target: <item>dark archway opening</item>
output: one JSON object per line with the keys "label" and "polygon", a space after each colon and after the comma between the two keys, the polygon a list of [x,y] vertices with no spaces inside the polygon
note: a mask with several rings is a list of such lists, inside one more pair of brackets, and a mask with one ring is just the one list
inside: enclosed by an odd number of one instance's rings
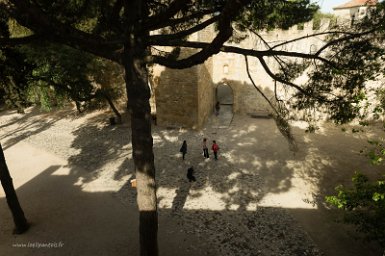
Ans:
{"label": "dark archway opening", "polygon": [[[224,83],[217,85],[215,96],[216,96],[215,101],[215,105],[214,112],[217,117],[218,117],[218,121],[221,125],[228,126],[231,122],[233,118],[233,114],[234,96],[233,90],[228,84]],[[217,105],[218,103],[219,105],[219,110],[218,112]]]}

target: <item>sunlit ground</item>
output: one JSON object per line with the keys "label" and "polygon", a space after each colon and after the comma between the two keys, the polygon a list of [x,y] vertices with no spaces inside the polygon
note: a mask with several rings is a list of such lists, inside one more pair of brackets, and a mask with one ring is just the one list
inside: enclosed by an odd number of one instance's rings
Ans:
{"label": "sunlit ground", "polygon": [[[217,232],[222,237],[210,238],[209,242],[221,244],[224,236],[231,234],[254,234],[241,232],[242,228],[236,231],[236,226],[255,221],[255,214],[262,214],[264,219],[285,214],[274,209],[313,211],[323,205],[323,196],[332,193],[337,184],[349,184],[351,175],[358,169],[374,177],[379,174],[381,168],[371,166],[368,160],[359,153],[369,137],[381,136],[381,129],[371,129],[364,133],[352,133],[349,127],[343,133],[340,128],[330,124],[321,125],[315,134],[304,133],[307,127],[304,122],[293,122],[292,130],[299,150],[295,152],[290,151],[288,141],[280,134],[272,119],[257,119],[244,116],[236,116],[231,126],[225,129],[210,126],[198,131],[178,128],[170,129],[154,126],[153,131],[158,203],[160,215],[172,213],[175,220],[179,218],[183,223],[183,227],[199,234],[209,234]],[[78,117],[68,113],[46,116],[31,114],[27,118],[15,113],[0,116],[0,138],[16,190],[32,184],[39,190],[46,186],[59,191],[69,189],[97,195],[106,192],[116,195],[123,203],[136,207],[136,189],[131,187],[130,182],[135,176],[130,139],[130,129],[128,124],[117,126],[109,126],[105,117],[99,113]],[[208,146],[211,147],[211,141],[216,139],[220,148],[218,161],[214,161],[212,151],[209,159],[203,159],[201,143],[205,136],[208,140]],[[211,226],[204,227],[197,223],[210,223],[215,219],[216,226],[230,225],[233,229],[225,230],[217,230]],[[192,166],[195,170],[196,182],[189,183],[186,177],[187,168]],[[186,160],[182,160],[179,150],[183,140],[187,140],[188,148]],[[194,219],[186,220],[184,215],[189,216],[194,213]],[[56,187],[49,187],[51,181],[56,181]],[[214,218],[213,215],[221,214],[221,218]],[[226,218],[233,218],[232,222],[226,222]],[[235,251],[229,250],[227,255],[231,255]],[[4,197],[4,193],[1,189],[0,197]],[[275,225],[274,221],[267,225]],[[264,238],[258,234],[258,239]]]}
{"label": "sunlit ground", "polygon": [[[333,175],[340,159],[350,158],[361,165],[366,163],[365,159],[354,160],[361,157],[356,153],[361,149],[357,145],[365,141],[366,134],[355,134],[347,135],[331,125],[318,127],[316,134],[304,133],[307,123],[299,121],[292,123],[299,150],[298,152],[291,152],[286,141],[277,130],[272,120],[238,117],[228,129],[206,128],[200,131],[189,131],[185,129],[175,129],[169,130],[155,127],[153,136],[158,185],[159,208],[172,208],[172,204],[180,188],[187,185],[185,175],[187,167],[194,166],[198,182],[190,186],[183,208],[188,209],[223,210],[236,210],[240,208],[247,210],[255,210],[258,206],[271,206],[287,208],[315,208],[318,206],[307,203],[313,196],[320,193],[320,185],[324,176]],[[7,129],[2,129],[1,140],[5,149],[7,162],[17,188],[31,180],[51,165],[62,166],[51,175],[76,175],[75,186],[79,186],[84,192],[102,192],[106,191],[117,192],[130,180],[135,178],[129,141],[129,127],[109,128],[94,115],[73,119],[52,119],[39,123],[41,119],[33,117],[20,123],[16,122],[20,115],[12,114],[3,118],[1,124]],[[207,136],[210,146],[211,140],[216,139],[220,146],[220,159],[214,162],[212,153],[208,161],[201,156],[201,140]],[[188,141],[188,152],[185,162],[181,160],[178,150],[183,139]],[[342,166],[350,171],[359,167],[351,166]],[[106,137],[114,129],[116,136]],[[353,145],[346,144],[350,137]],[[92,132],[87,139],[87,129]],[[114,145],[114,140],[119,140],[118,145]],[[6,125],[14,120],[14,125]],[[60,127],[65,127],[65,131],[60,131]],[[323,145],[328,140],[333,143]],[[341,150],[341,146],[350,150]],[[5,196],[2,190],[0,195]]]}

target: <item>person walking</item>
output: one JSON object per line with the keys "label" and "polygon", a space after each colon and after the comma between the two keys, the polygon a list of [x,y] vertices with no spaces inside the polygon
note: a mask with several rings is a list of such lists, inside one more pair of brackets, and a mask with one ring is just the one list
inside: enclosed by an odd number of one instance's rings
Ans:
{"label": "person walking", "polygon": [[202,144],[204,157],[207,158],[209,158],[209,156],[207,144],[207,138],[204,138]]}
{"label": "person walking", "polygon": [[213,140],[213,143],[211,148],[214,154],[214,159],[217,160],[218,160],[218,155],[219,147],[216,142],[217,141]]}
{"label": "person walking", "polygon": [[186,140],[184,140],[182,145],[180,149],[180,151],[182,154],[182,158],[184,161],[185,157],[185,156],[187,152],[187,144]]}

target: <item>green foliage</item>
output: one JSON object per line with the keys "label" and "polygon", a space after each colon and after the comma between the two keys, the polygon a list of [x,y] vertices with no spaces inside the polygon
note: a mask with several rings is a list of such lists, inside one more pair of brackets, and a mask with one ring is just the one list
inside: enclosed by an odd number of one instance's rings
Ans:
{"label": "green foliage", "polygon": [[366,154],[370,160],[373,165],[379,165],[383,163],[384,162],[385,154],[385,144],[383,139],[379,140],[368,140],[368,142],[371,146],[370,148],[366,150]]}
{"label": "green foliage", "polygon": [[45,45],[30,47],[23,47],[23,51],[27,57],[28,60],[35,63],[37,67],[33,71],[33,78],[31,81],[31,86],[49,87],[53,88],[53,93],[60,95],[68,95],[69,98],[76,100],[79,98],[86,97],[93,93],[93,87],[88,77],[89,70],[88,67],[88,63],[92,61],[94,57],[68,47],[47,44]]}
{"label": "green foliage", "polygon": [[312,19],[314,12],[318,10],[318,6],[309,3],[311,2],[307,0],[302,0],[282,1],[278,0],[268,1],[264,1],[253,1],[247,9],[242,14],[238,22],[241,28],[248,28],[254,30],[266,29],[270,30],[274,28],[280,28],[287,29],[296,24],[308,21]]}
{"label": "green foliage", "polygon": [[300,30],[304,30],[304,23],[302,22],[297,24],[297,29]]}
{"label": "green foliage", "polygon": [[[349,40],[342,41],[330,44],[323,56],[329,63],[323,62],[313,61],[305,71],[308,72],[309,82],[302,86],[303,91],[298,92],[290,102],[291,107],[301,110],[316,108],[324,113],[332,120],[339,124],[347,123],[357,118],[363,126],[367,126],[367,119],[373,117],[378,119],[383,116],[385,104],[385,95],[381,86],[376,93],[379,104],[376,103],[376,100],[368,99],[369,90],[367,86],[367,81],[376,80],[385,73],[383,63],[385,54],[383,45],[384,33],[379,33],[366,33],[365,36],[357,37],[353,37]],[[356,34],[375,28],[382,28],[384,13],[383,11],[379,11],[373,19],[365,19],[351,28],[333,26],[333,31],[337,31],[341,30],[349,33]],[[314,27],[318,25],[322,18],[329,18],[333,23],[333,16],[316,13],[313,20]],[[332,34],[327,38],[330,42],[349,36],[339,33]],[[381,3],[381,9],[384,3]]]}
{"label": "green foliage", "polygon": [[317,65],[315,69],[309,71],[309,82],[303,87],[303,91],[298,93],[295,98],[298,100],[292,106],[300,110],[311,108],[324,109],[329,115],[332,120],[339,124],[346,123],[354,119],[359,117],[364,108],[366,107],[367,97],[366,81],[373,79],[381,71],[381,64],[378,60],[385,53],[373,41],[367,40],[362,41],[358,40],[352,40],[334,46],[328,53],[328,59],[332,61],[334,65],[325,64],[325,63]]}
{"label": "green foliage", "polygon": [[302,75],[304,71],[305,71],[309,64],[307,61],[303,61],[302,63],[298,62],[288,62],[282,63],[279,67],[279,73],[277,74],[279,77],[288,81],[292,81]]}
{"label": "green foliage", "polygon": [[43,110],[48,111],[55,107],[60,107],[70,100],[81,102],[89,102],[82,107],[88,107],[95,106],[102,107],[106,106],[105,98],[103,94],[99,93],[101,91],[108,94],[112,100],[122,96],[122,88],[123,81],[121,68],[116,64],[107,61],[69,47],[50,44],[41,44],[14,48],[7,48],[1,51],[0,66],[0,89],[7,105],[11,107],[16,107],[22,109],[30,104],[39,104]]}
{"label": "green foliage", "polygon": [[[383,245],[385,245],[385,176],[375,181],[370,181],[368,177],[358,172],[356,172],[352,179],[352,187],[347,187],[340,185],[336,187],[337,195],[326,196],[326,202],[336,207],[345,211],[345,222],[356,225],[358,231],[365,233],[369,239],[378,241]],[[385,148],[383,140],[369,140],[370,149],[360,151],[366,154],[373,165],[379,165],[384,162],[385,154]]]}
{"label": "green foliage", "polygon": [[0,88],[3,93],[3,102],[9,106],[17,108],[20,112],[26,106],[29,104],[25,96],[25,91],[28,87],[28,79],[32,76],[32,71],[35,66],[34,64],[27,61],[25,61],[25,55],[20,52],[17,48],[13,49],[4,48],[0,48]]}
{"label": "green foliage", "polygon": [[[21,110],[30,104],[39,104],[43,109],[48,111],[54,107],[60,107],[70,100],[81,101],[104,103],[105,99],[104,95],[98,92],[103,91],[113,99],[121,95],[122,78],[117,73],[122,71],[112,64],[87,53],[65,46],[39,42],[39,44],[30,44],[17,47],[0,47],[0,95],[8,106],[17,108]],[[94,5],[89,5],[89,1],[73,0],[75,1],[38,1],[40,6],[53,17],[86,31],[92,31],[96,25],[91,21],[96,19],[86,17],[92,13],[98,13]],[[20,37],[33,34],[30,30],[20,25],[13,19],[9,18],[7,13],[0,11],[0,37]]]}
{"label": "green foliage", "polygon": [[375,118],[379,119],[381,115],[384,115],[385,111],[385,88],[378,88],[375,93],[378,101],[378,103],[374,108],[373,112],[375,116]]}

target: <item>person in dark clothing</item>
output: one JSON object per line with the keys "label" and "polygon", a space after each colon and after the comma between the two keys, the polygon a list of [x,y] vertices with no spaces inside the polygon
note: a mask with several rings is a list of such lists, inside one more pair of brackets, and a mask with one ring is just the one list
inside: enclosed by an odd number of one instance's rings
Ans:
{"label": "person in dark clothing", "polygon": [[188,167],[187,173],[187,177],[189,181],[189,182],[194,181],[195,183],[196,179],[193,174],[194,172],[194,170],[192,166],[189,168]]}
{"label": "person in dark clothing", "polygon": [[182,154],[183,161],[185,158],[185,156],[187,152],[187,144],[186,140],[184,140],[182,145],[180,149],[180,151]]}
{"label": "person in dark clothing", "polygon": [[220,107],[220,103],[218,100],[215,105],[215,115],[218,116],[219,115]]}
{"label": "person in dark clothing", "polygon": [[204,156],[205,158],[209,158],[209,156],[207,144],[207,139],[205,138],[204,137],[202,145],[203,149]]}

